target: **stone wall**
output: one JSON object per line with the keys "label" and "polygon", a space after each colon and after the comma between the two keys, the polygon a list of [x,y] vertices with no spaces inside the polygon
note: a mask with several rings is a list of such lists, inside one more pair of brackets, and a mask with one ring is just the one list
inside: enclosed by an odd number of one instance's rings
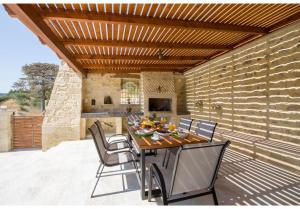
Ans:
{"label": "stone wall", "polygon": [[[155,98],[171,98],[172,100],[172,113],[163,113],[166,114],[177,114],[177,98],[179,98],[185,92],[181,90],[184,88],[184,84],[182,82],[184,79],[183,75],[176,75],[172,72],[142,72],[141,75],[141,97],[143,102],[142,103],[142,109],[146,114],[150,113],[148,111],[148,100],[150,97]],[[182,101],[180,98],[180,102],[179,105],[182,105]],[[160,86],[161,91],[157,90]],[[180,110],[184,108],[180,106]]]}
{"label": "stone wall", "polygon": [[[121,88],[121,78],[113,78],[111,74],[88,73],[87,77],[83,79],[83,112],[109,111],[110,110],[120,110],[125,111],[128,106],[127,104],[120,104]],[[104,104],[104,96],[110,96],[113,104]],[[140,110],[140,105],[130,105],[135,110]],[[95,99],[96,103],[95,105],[92,105],[92,99]]]}
{"label": "stone wall", "polygon": [[1,111],[0,112],[0,152],[6,152],[11,150],[13,148],[11,147],[12,141],[12,133],[11,118],[12,114],[11,112]]}
{"label": "stone wall", "polygon": [[[83,108],[83,112],[121,111],[125,111],[128,106],[127,104],[121,104],[120,98],[121,94],[121,88],[122,78],[113,78],[113,74],[88,73],[86,78],[83,78],[83,87],[82,85],[83,93],[82,100]],[[109,134],[120,133],[122,132],[122,121],[120,121],[120,118],[113,117],[107,118],[92,118],[82,119],[82,132],[83,130],[82,137],[83,138],[90,134],[87,129],[89,127],[97,120],[101,121],[103,125],[105,132]],[[112,104],[104,104],[104,96],[110,96],[112,100]],[[140,105],[135,105],[131,104],[130,106],[133,111],[140,111]],[[92,105],[92,99],[96,100],[95,101],[95,105]]]}
{"label": "stone wall", "polygon": [[[270,34],[188,71],[185,74],[186,79],[187,105],[192,117],[197,120],[201,119],[214,121],[218,122],[217,132],[227,131],[236,133],[236,139],[241,143],[236,146],[246,148],[241,142],[252,144],[247,148],[251,147],[251,153],[258,157],[270,160],[279,165],[285,166],[289,168],[297,169],[297,163],[299,168],[299,154],[296,161],[290,158],[295,158],[292,154],[295,150],[299,149],[300,139],[300,22]],[[264,149],[259,154],[258,149],[259,143],[265,143]],[[275,160],[275,153],[277,156]]]}
{"label": "stone wall", "polygon": [[185,79],[184,75],[180,74],[175,74],[174,77],[175,86],[175,90],[177,98],[177,113],[184,114],[188,113],[187,112],[186,99],[186,92]]}
{"label": "stone wall", "polygon": [[51,95],[49,102],[46,108],[45,115],[42,128],[42,147],[44,151],[58,144],[63,141],[72,140],[80,140],[80,125],[81,113],[82,91],[82,79],[80,75],[79,75],[66,64],[62,63],[59,67],[59,69]]}

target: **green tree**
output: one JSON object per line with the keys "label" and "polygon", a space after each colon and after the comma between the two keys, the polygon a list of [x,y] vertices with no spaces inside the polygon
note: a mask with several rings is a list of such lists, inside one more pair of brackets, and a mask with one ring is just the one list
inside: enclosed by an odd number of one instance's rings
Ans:
{"label": "green tree", "polygon": [[20,78],[19,80],[14,83],[12,87],[14,91],[28,92],[26,91],[30,90],[28,88],[28,83],[26,79],[24,78]]}
{"label": "green tree", "polygon": [[25,76],[26,77],[19,79],[13,86],[14,91],[27,92],[29,93],[31,97],[35,98],[34,100],[36,104],[36,98],[40,98],[41,104],[41,110],[44,111],[45,109],[45,101],[49,99],[58,70],[58,65],[46,63],[31,63],[33,64],[26,65],[22,67],[22,70]]}

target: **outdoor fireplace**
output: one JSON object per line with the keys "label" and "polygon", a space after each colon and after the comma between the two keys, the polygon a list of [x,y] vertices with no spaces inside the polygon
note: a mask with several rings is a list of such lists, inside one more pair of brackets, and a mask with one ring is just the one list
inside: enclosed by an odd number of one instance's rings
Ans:
{"label": "outdoor fireplace", "polygon": [[149,98],[149,111],[171,111],[172,99],[170,98]]}

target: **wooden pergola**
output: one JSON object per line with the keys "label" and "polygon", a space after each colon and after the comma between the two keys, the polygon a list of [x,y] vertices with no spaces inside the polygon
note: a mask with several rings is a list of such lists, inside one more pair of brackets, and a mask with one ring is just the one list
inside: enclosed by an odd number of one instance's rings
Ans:
{"label": "wooden pergola", "polygon": [[85,74],[90,71],[95,71],[101,73],[137,73],[143,71],[166,71],[183,72],[267,34],[296,21],[300,20],[300,4],[5,4],[5,8],[11,16],[16,17],[38,36],[41,42],[47,45],[62,59],[78,72]]}

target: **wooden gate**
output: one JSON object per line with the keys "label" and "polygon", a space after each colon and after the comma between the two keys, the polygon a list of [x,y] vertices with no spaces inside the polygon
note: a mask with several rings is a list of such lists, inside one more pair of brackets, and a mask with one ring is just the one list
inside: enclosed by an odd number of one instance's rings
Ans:
{"label": "wooden gate", "polygon": [[42,146],[41,140],[42,136],[42,128],[43,116],[13,116],[12,119],[13,132],[13,136],[12,145],[13,149],[28,148],[41,148]]}

